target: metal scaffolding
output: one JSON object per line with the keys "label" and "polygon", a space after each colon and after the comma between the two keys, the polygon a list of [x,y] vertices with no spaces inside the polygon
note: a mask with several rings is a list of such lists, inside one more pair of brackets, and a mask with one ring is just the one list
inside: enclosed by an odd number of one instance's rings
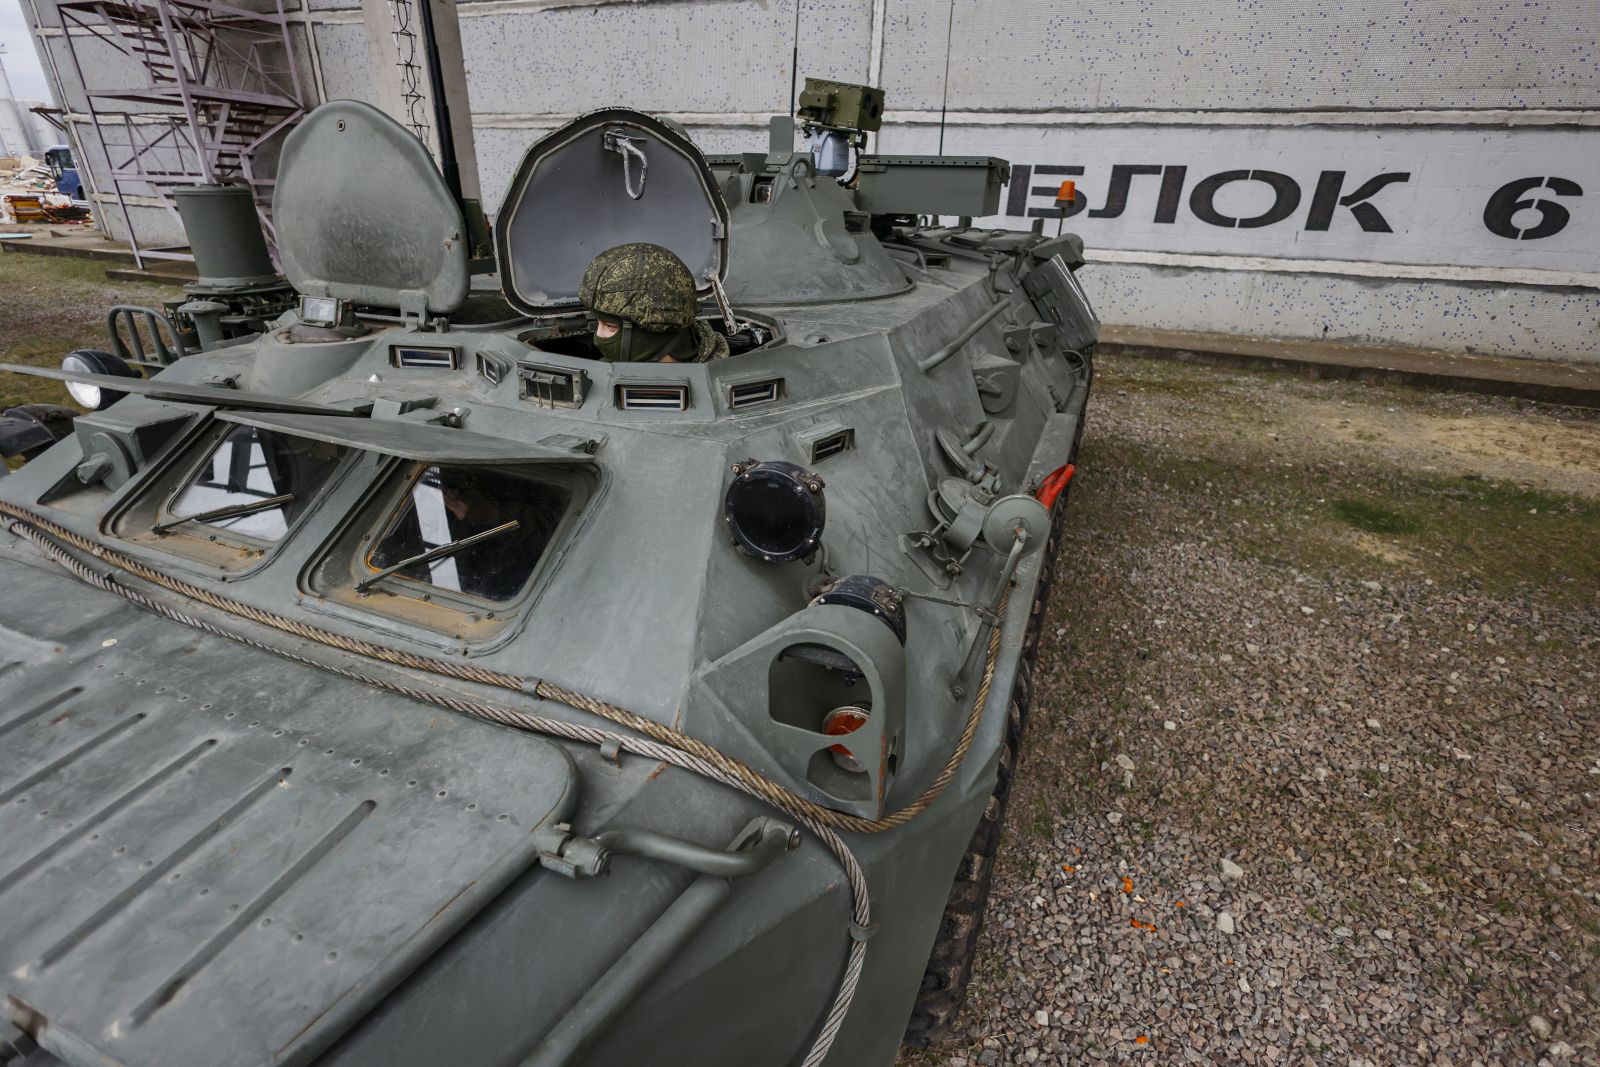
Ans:
{"label": "metal scaffolding", "polygon": [[[129,213],[127,197],[137,195],[156,197],[176,216],[172,189],[201,183],[238,182],[250,186],[270,238],[271,159],[275,159],[275,141],[304,114],[304,99],[281,0],[266,0],[258,11],[211,0],[69,0],[58,5],[67,45],[108,170],[110,188],[122,214],[136,261],[192,258],[179,248],[140,248]],[[116,70],[105,54],[92,54],[104,45],[137,62],[143,82],[102,87],[88,81],[85,69]]]}

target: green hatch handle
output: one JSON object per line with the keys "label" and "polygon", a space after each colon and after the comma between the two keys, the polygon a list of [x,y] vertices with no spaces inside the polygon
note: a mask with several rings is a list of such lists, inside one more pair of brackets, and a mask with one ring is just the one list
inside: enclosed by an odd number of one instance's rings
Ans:
{"label": "green hatch handle", "polygon": [[763,869],[782,853],[796,848],[800,841],[799,831],[778,821],[764,818],[755,820],[729,850],[714,849],[650,831],[630,830],[605,831],[596,837],[602,849],[612,855],[631,855],[670,862],[702,874],[726,878],[741,877]]}
{"label": "green hatch handle", "polygon": [[[603,147],[607,150],[620,154],[622,158],[624,187],[627,194],[633,200],[642,199],[647,174],[648,160],[639,145],[643,138],[627,136],[621,128],[614,128],[603,131]],[[630,159],[636,159],[639,166],[638,185],[634,185],[631,174]]]}
{"label": "green hatch handle", "polygon": [[800,844],[799,830],[773,819],[761,817],[751,820],[727,850],[712,848],[653,831],[636,829],[608,830],[590,839],[572,833],[569,824],[559,823],[546,832],[550,837],[542,849],[541,864],[575,880],[607,874],[614,855],[632,855],[672,863],[704,875],[725,878],[739,878],[763,869],[782,852],[792,850]]}
{"label": "green hatch handle", "polygon": [[918,362],[918,366],[924,373],[928,373],[951,357],[969,341],[987,324],[1011,306],[1010,299],[1002,299],[975,319],[953,341]]}

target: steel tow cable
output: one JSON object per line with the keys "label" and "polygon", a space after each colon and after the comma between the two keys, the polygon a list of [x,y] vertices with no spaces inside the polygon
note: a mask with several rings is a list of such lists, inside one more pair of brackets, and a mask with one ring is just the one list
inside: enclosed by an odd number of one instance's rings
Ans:
{"label": "steel tow cable", "polygon": [[[868,820],[821,808],[701,741],[612,704],[538,680],[531,689],[536,696],[595,714],[659,739],[646,740],[409,685],[331,664],[256,640],[168,606],[88,566],[61,546],[63,541],[136,576],[220,610],[320,644],[402,666],[522,692],[528,691],[523,678],[422,656],[347,637],[230,599],[167,575],[8,502],[0,501],[0,512],[17,519],[8,527],[78,579],[180,624],[375,688],[513,729],[595,745],[615,745],[618,749],[685,769],[766,802],[797,819],[834,854],[846,874],[852,897],[850,936],[844,969],[827,1013],[801,1067],[821,1067],[851,1007],[864,965],[867,937],[871,929],[870,894],[863,870],[836,830],[878,832],[903,825],[930,806],[953,779],[973,741],[992,685],[1002,628],[991,631],[982,679],[958,744],[938,776],[913,803],[879,820]],[[997,610],[1003,615],[1010,597],[1006,589]]]}
{"label": "steel tow cable", "polygon": [[[605,718],[689,753],[748,783],[762,799],[792,812],[804,812],[814,821],[844,832],[874,833],[901,827],[926,810],[953,780],[974,740],[992,684],[1000,643],[1001,627],[991,633],[983,673],[960,737],[941,771],[916,800],[879,819],[867,819],[821,807],[709,745],[681,731],[597,698],[544,681],[411,653],[345,635],[246,604],[166,574],[9,502],[0,501],[0,513],[16,518],[51,537],[141,579],[217,609],[305,639],[390,664],[521,693],[528,693]],[[1007,589],[994,611],[1003,615],[1010,600]]]}

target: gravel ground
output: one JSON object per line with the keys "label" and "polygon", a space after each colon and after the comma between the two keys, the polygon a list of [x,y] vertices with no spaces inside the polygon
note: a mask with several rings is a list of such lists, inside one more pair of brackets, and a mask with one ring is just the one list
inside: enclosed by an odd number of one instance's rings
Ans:
{"label": "gravel ground", "polygon": [[1600,417],[1510,401],[1122,359],[1102,359],[1037,676],[1039,683],[971,992],[956,1035],[937,1049],[906,1052],[903,1064],[1079,1063],[1089,1060],[1247,1064],[1600,1064],[1600,499]]}

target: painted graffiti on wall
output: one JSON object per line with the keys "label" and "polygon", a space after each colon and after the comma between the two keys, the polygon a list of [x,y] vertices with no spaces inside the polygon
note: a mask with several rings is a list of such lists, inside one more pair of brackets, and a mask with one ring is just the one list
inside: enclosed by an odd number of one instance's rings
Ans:
{"label": "painted graffiti on wall", "polygon": [[[1145,127],[951,130],[945,153],[1001,156],[1012,163],[1011,181],[1002,196],[1001,215],[983,222],[1012,228],[1035,219],[1060,219],[1092,246],[1126,250],[1557,270],[1587,274],[1600,273],[1600,138],[1593,130],[1543,129],[1240,127]],[[1075,199],[1057,203],[1062,181],[1076,185]]]}

